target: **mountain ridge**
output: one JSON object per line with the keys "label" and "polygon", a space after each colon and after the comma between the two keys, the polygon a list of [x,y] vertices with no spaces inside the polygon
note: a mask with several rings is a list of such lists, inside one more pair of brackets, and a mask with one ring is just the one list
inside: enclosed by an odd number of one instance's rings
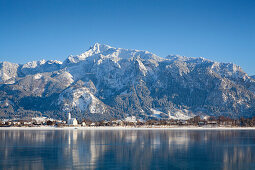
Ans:
{"label": "mountain ridge", "polygon": [[205,116],[206,115],[216,116],[223,115],[233,117],[249,117],[254,116],[255,110],[254,106],[255,92],[255,79],[249,76],[238,66],[232,63],[224,63],[216,62],[202,58],[191,58],[182,56],[172,55],[163,58],[147,51],[122,49],[96,43],[86,51],[80,55],[74,56],[70,56],[62,62],[55,60],[47,60],[34,61],[23,64],[17,64],[6,62],[0,63],[0,93],[2,94],[0,98],[0,113],[1,117],[16,117],[34,115],[44,115],[64,118],[67,112],[71,112],[79,118],[86,118],[95,120],[119,118],[123,118],[132,115],[146,119],[171,118],[185,118],[197,115]]}

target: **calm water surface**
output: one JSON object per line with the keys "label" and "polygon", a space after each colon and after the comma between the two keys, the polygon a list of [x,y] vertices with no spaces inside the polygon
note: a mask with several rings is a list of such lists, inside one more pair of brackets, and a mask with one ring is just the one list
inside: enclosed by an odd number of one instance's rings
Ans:
{"label": "calm water surface", "polygon": [[255,130],[191,130],[81,130],[77,130],[0,130],[0,169],[102,169],[197,169],[212,169],[216,170],[221,169],[255,169]]}

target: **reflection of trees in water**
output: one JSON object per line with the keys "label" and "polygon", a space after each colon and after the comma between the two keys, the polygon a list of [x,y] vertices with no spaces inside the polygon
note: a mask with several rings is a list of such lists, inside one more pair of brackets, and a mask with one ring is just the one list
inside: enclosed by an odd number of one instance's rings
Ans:
{"label": "reflection of trees in water", "polygon": [[254,169],[255,165],[254,167],[254,164],[252,168],[251,163],[255,164],[254,157],[255,156],[252,156],[251,148],[250,147],[246,147],[241,149],[237,147],[233,147],[230,149],[224,149],[224,157],[223,159],[224,167],[223,169],[225,170],[232,169],[241,169],[244,167],[246,167],[246,169]]}
{"label": "reflection of trees in water", "polygon": [[99,168],[116,168],[148,169],[150,168],[157,169],[165,167],[170,168],[198,168],[202,169],[206,166],[216,166],[223,169],[241,169],[254,164],[255,156],[253,147],[255,134],[251,131],[233,131],[223,130],[219,131],[179,130],[113,130],[83,130],[37,131],[26,131],[21,130],[17,131],[0,131],[1,157],[0,166],[10,168],[17,166],[23,169],[42,169],[57,168],[61,169],[80,168],[96,169]]}

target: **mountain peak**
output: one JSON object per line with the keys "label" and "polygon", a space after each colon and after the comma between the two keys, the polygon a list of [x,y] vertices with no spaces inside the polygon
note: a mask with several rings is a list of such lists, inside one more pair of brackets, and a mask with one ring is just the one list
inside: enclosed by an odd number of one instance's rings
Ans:
{"label": "mountain peak", "polygon": [[94,62],[98,60],[106,59],[110,59],[115,62],[117,62],[120,60],[125,59],[129,59],[135,57],[146,59],[161,60],[159,57],[154,54],[147,51],[145,51],[129,49],[118,48],[112,47],[108,45],[96,43],[92,46],[89,49],[83,53],[79,55],[74,56],[70,56],[64,61],[64,65],[73,64],[78,63],[82,61],[92,61]]}
{"label": "mountain peak", "polygon": [[64,62],[65,64],[70,63],[77,63],[84,60],[89,57],[96,55],[100,53],[103,53],[110,49],[116,49],[112,47],[111,46],[97,43],[95,43],[95,44],[88,49],[88,50],[83,53],[79,55],[74,56],[70,55]]}
{"label": "mountain peak", "polygon": [[96,43],[94,45],[90,47],[90,50],[95,51],[93,52],[98,53],[106,51],[111,48],[114,48],[108,45]]}

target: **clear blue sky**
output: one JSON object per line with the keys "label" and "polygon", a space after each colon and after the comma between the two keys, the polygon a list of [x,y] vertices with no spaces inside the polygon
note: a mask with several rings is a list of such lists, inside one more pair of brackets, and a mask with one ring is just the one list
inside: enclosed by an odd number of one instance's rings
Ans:
{"label": "clear blue sky", "polygon": [[0,61],[7,61],[19,63],[24,63],[32,60],[49,59],[55,59],[63,61],[69,55],[76,55],[86,50],[96,42],[110,45],[116,47],[145,50],[150,51],[160,56],[164,57],[169,54],[178,54],[191,57],[204,57],[212,60],[224,62],[232,62],[241,66],[247,73],[251,75],[255,74],[255,0],[213,0],[0,0]]}

